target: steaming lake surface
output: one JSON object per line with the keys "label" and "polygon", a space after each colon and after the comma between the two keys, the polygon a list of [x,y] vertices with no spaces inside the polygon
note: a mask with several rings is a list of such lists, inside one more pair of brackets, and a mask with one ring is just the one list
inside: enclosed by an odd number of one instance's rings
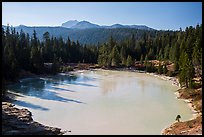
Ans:
{"label": "steaming lake surface", "polygon": [[57,127],[61,128],[63,130],[70,130],[72,131],[65,134],[142,134],[161,134],[161,130],[173,123],[177,115],[181,114],[181,121],[187,120],[192,118],[192,112],[184,101],[176,99],[176,95],[173,93],[179,88],[170,84],[172,83],[150,75],[142,73],[119,71],[99,70],[89,71],[76,72],[72,75],[58,74],[60,75],[38,78],[30,78],[21,80],[21,82],[10,86],[7,88],[12,92],[16,91],[17,95],[15,102],[12,102],[19,108],[27,107],[32,112],[34,120],[48,126]]}

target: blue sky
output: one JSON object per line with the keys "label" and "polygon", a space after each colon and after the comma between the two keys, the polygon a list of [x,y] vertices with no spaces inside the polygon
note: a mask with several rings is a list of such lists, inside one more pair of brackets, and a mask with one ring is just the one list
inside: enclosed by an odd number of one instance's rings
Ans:
{"label": "blue sky", "polygon": [[195,26],[202,23],[202,2],[57,2],[2,2],[2,24],[5,25],[8,23],[14,26],[20,25],[35,26],[61,26],[61,24],[69,20],[76,20],[80,21],[85,20],[96,24],[103,25],[111,25],[116,23],[128,25],[134,24],[137,25],[146,25],[153,28],[157,29],[168,30],[177,30],[181,27],[183,29],[190,25]]}

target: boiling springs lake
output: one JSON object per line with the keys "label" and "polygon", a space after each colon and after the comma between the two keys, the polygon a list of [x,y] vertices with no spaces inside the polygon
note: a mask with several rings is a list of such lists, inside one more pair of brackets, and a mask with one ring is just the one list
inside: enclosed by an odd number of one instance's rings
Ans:
{"label": "boiling springs lake", "polygon": [[65,134],[69,134],[130,134],[161,134],[162,129],[175,122],[176,115],[181,114],[181,121],[189,120],[192,116],[192,112],[185,102],[177,99],[174,93],[178,88],[178,87],[172,85],[171,82],[143,73],[121,71],[99,70],[86,71],[76,72],[71,75],[65,74],[59,74],[55,76],[49,76],[38,78],[31,78],[23,79],[18,83],[9,86],[8,89],[11,92],[15,92],[16,95],[14,103],[18,108],[27,108],[32,112],[34,120],[48,126],[58,127],[64,130],[72,131]]}

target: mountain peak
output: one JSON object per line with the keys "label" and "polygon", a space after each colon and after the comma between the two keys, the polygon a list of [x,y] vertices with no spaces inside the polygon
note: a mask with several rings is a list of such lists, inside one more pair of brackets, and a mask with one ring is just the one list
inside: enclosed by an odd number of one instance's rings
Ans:
{"label": "mountain peak", "polygon": [[113,28],[111,29],[116,28],[132,28],[136,29],[149,30],[155,30],[145,25],[126,25],[118,24],[114,24],[110,26],[102,26],[95,24],[89,22],[84,20],[79,22],[80,21],[74,20],[70,20],[62,24],[62,27],[70,28],[75,29],[82,29],[97,28],[109,28],[109,29]]}
{"label": "mountain peak", "polygon": [[83,20],[84,21],[80,21],[80,23],[90,23],[90,22]]}
{"label": "mountain peak", "polygon": [[96,24],[91,23],[87,21],[81,21],[79,22],[70,28],[82,29],[95,28],[99,28],[100,26]]}
{"label": "mountain peak", "polygon": [[70,28],[78,23],[80,21],[74,20],[70,20],[64,23],[62,23],[62,27]]}

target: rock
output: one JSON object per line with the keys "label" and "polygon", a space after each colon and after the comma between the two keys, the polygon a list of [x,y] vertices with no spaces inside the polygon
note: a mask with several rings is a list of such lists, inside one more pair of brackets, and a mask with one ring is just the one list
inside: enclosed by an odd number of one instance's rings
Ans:
{"label": "rock", "polygon": [[13,104],[6,102],[2,102],[2,135],[61,135],[65,133],[66,132],[61,132],[61,129],[52,127],[45,126],[37,122],[33,121],[32,117],[32,113],[27,109],[21,109],[15,108]]}
{"label": "rock", "polygon": [[186,131],[181,131],[181,134],[186,133],[188,132]]}

